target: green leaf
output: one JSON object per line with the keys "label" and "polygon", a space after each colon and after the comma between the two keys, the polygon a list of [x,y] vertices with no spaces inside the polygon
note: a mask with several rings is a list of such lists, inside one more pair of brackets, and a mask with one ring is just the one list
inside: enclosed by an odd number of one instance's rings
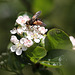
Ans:
{"label": "green leaf", "polygon": [[[13,54],[15,53],[10,53],[8,59],[7,60],[7,64],[6,62],[7,66],[7,70],[9,71],[18,73],[19,72],[24,68],[24,64],[21,63],[17,60],[15,55]],[[12,59],[11,60],[11,58],[12,58]]]}
{"label": "green leaf", "polygon": [[16,73],[21,71],[24,67],[24,65],[23,65],[15,58],[14,53],[2,53],[0,56],[0,69],[7,71]]}
{"label": "green leaf", "polygon": [[55,28],[50,30],[49,31],[47,34],[47,36],[45,40],[45,46],[47,50],[58,49],[63,49],[68,50],[72,49],[72,45],[68,35],[63,31],[59,29]]}
{"label": "green leaf", "polygon": [[65,59],[65,53],[68,51],[62,50],[50,50],[52,51],[48,51],[47,56],[45,57],[39,61],[40,63],[41,64],[48,67],[58,68],[58,67],[62,66]]}
{"label": "green leaf", "polygon": [[27,51],[26,53],[28,57],[29,57],[32,62],[36,63],[45,56],[46,56],[47,52],[45,49],[45,48],[37,46],[36,48],[32,48],[30,47]]}

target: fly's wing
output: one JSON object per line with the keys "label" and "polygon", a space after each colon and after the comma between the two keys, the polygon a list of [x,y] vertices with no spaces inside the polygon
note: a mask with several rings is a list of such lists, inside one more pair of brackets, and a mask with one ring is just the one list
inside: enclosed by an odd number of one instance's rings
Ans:
{"label": "fly's wing", "polygon": [[41,12],[42,11],[37,11],[39,12],[36,12],[34,16],[28,21],[25,23],[28,25],[33,25],[33,21],[34,23],[39,16],[40,16]]}
{"label": "fly's wing", "polygon": [[39,11],[35,13],[35,15],[30,19],[32,20],[27,21],[27,24],[31,25],[35,24],[34,25],[46,26],[46,24],[39,20],[38,17],[40,16],[41,12],[42,11]]}
{"label": "fly's wing", "polygon": [[38,17],[39,15],[40,17],[41,11],[36,12],[35,14],[31,19],[30,21],[29,19],[29,24],[32,25],[33,23],[34,22],[35,22]]}
{"label": "fly's wing", "polygon": [[39,12],[36,12],[34,16],[33,15],[32,19],[36,19],[40,16],[41,12],[42,11],[37,11]]}
{"label": "fly's wing", "polygon": [[[32,18],[33,24],[42,26],[46,26],[47,25],[38,19],[37,18],[40,16],[41,12],[42,11],[40,11],[36,12],[36,13]],[[35,21],[36,18],[38,20]]]}

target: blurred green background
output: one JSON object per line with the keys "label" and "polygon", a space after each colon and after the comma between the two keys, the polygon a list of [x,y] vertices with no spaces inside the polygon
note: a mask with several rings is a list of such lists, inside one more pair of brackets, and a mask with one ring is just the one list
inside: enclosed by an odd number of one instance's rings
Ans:
{"label": "blurred green background", "polygon": [[[75,36],[75,1],[73,0],[0,0],[0,53],[5,52],[7,50],[7,46],[10,40],[10,28],[11,30],[14,26],[15,21],[17,17],[17,15],[19,12],[26,11],[33,14],[38,11],[41,10],[42,12],[41,16],[40,17],[47,25],[45,26],[49,29],[56,27],[61,29],[65,31],[68,35],[72,35]],[[9,75],[10,75],[12,74],[1,70],[0,73],[0,75],[6,75],[6,72]],[[57,73],[53,74],[56,75],[56,74]],[[28,75],[30,75],[29,73]]]}

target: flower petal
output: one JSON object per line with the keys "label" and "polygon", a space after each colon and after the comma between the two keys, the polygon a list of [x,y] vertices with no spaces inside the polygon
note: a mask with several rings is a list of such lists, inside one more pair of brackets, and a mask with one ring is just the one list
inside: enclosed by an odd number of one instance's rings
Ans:
{"label": "flower petal", "polygon": [[10,47],[11,52],[15,52],[16,50],[16,45],[14,45]]}
{"label": "flower petal", "polygon": [[28,49],[26,48],[28,47],[22,46],[22,50],[25,51]]}
{"label": "flower petal", "polygon": [[40,42],[40,39],[34,39],[35,42],[38,43]]}
{"label": "flower petal", "polygon": [[16,34],[16,28],[15,28],[11,30],[10,29],[11,34]]}
{"label": "flower petal", "polygon": [[21,38],[20,41],[21,44],[24,44],[25,38]]}
{"label": "flower petal", "polygon": [[10,41],[15,44],[18,44],[19,42],[19,41],[15,35],[12,35]]}
{"label": "flower petal", "polygon": [[23,32],[22,28],[18,28],[17,30],[17,34],[22,34]]}
{"label": "flower petal", "polygon": [[71,41],[73,46],[75,46],[75,38],[73,36],[69,36],[70,40]]}
{"label": "flower petal", "polygon": [[22,53],[22,49],[17,49],[16,51],[16,55],[21,55]]}
{"label": "flower petal", "polygon": [[40,27],[38,30],[43,34],[44,34],[49,30],[44,28],[46,27]]}

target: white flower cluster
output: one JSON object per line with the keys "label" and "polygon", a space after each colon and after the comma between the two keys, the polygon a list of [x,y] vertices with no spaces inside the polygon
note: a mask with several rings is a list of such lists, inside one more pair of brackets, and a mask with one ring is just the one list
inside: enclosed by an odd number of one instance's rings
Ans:
{"label": "white flower cluster", "polygon": [[71,41],[73,46],[73,50],[75,50],[75,38],[73,36],[69,36],[70,40]]}
{"label": "white flower cluster", "polygon": [[[22,53],[22,51],[26,51],[28,47],[32,46],[34,43],[40,43],[41,40],[44,44],[44,41],[43,41],[45,38],[45,36],[44,36],[48,29],[45,29],[45,27],[38,25],[26,25],[26,22],[30,20],[29,16],[25,15],[22,16],[19,16],[16,21],[16,22],[18,25],[18,27],[13,28],[15,29],[10,30],[10,31],[12,35],[10,40],[13,44],[10,48],[10,49],[12,52],[16,52],[16,55],[21,55]],[[21,36],[21,38],[22,39],[18,39],[16,35],[14,34],[18,34],[17,35]],[[24,33],[24,36],[22,36],[20,35],[23,35]]]}

